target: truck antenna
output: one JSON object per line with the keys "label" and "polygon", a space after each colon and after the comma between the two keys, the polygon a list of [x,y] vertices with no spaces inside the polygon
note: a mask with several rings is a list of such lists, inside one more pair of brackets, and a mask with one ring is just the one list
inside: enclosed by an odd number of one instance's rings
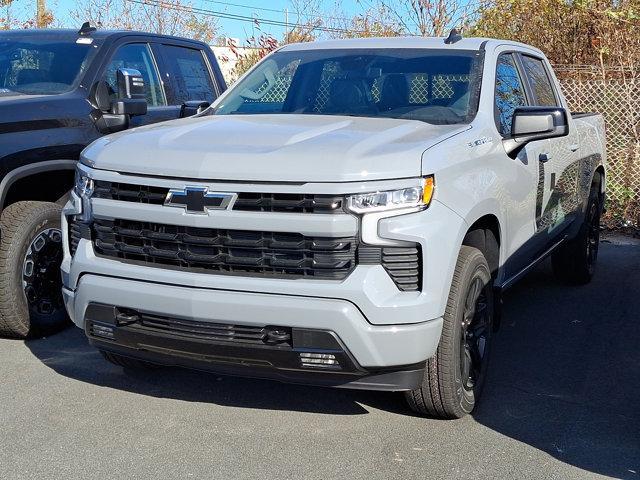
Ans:
{"label": "truck antenna", "polygon": [[82,26],[78,32],[78,34],[82,36],[86,36],[89,35],[97,30],[96,27],[92,27],[88,21],[84,22]]}
{"label": "truck antenna", "polygon": [[445,44],[453,44],[459,41],[463,38],[458,29],[454,28],[450,31],[449,35],[444,41]]}

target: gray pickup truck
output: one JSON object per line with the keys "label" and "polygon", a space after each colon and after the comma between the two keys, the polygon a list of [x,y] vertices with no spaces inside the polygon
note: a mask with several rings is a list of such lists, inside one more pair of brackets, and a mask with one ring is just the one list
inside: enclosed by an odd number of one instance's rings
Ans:
{"label": "gray pickup truck", "polygon": [[69,315],[108,360],[122,366],[175,365],[232,374],[348,388],[403,391],[415,412],[446,418],[462,417],[473,409],[483,388],[502,292],[550,254],[556,274],[567,283],[588,283],[594,272],[605,189],[604,124],[599,114],[571,115],[548,61],[537,48],[502,40],[462,39],[454,35],[447,38],[360,39],[288,45],[265,58],[201,115],[102,137],[83,151],[71,200],[64,209],[63,294]]}

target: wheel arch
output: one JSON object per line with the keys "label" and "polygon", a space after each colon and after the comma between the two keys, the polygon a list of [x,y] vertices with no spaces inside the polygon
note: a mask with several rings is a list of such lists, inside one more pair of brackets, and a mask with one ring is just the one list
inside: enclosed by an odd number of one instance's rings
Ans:
{"label": "wheel arch", "polygon": [[[34,163],[17,168],[7,173],[0,182],[0,212],[9,205],[17,201],[30,200],[50,201],[55,202],[73,187],[73,177],[77,161],[70,159],[60,159]],[[35,190],[27,190],[23,188],[28,182],[33,184]]]}
{"label": "wheel arch", "polygon": [[595,170],[593,174],[592,180],[592,184],[598,182],[599,191],[601,195],[604,195],[605,191],[606,180],[606,176],[605,169],[603,165],[599,165]]}
{"label": "wheel arch", "polygon": [[496,278],[500,267],[502,238],[500,222],[497,216],[491,213],[487,213],[472,222],[468,222],[470,226],[464,236],[462,244],[479,249],[485,257],[490,268],[493,277]]}

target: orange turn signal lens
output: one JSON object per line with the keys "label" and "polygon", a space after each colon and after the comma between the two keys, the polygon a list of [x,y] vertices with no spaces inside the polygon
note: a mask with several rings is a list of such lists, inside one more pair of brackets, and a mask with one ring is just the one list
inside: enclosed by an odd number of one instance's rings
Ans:
{"label": "orange turn signal lens", "polygon": [[427,206],[429,205],[432,199],[434,193],[435,185],[434,176],[429,176],[424,179],[423,193],[422,200],[424,205]]}

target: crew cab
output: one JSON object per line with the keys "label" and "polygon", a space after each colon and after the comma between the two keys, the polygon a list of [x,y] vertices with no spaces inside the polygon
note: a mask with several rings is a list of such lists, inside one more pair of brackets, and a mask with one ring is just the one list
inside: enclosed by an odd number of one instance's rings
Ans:
{"label": "crew cab", "polygon": [[587,283],[594,274],[606,177],[603,118],[596,114],[571,114],[548,61],[540,50],[515,42],[474,38],[463,39],[454,32],[447,38],[356,39],[287,45],[266,57],[207,110],[192,118],[145,127],[101,138],[82,152],[75,189],[64,211],[63,295],[70,316],[109,361],[123,366],[174,365],[231,374],[338,387],[404,392],[411,408],[422,414],[454,419],[473,411],[484,384],[502,293],[549,254],[556,273],[566,283]]}
{"label": "crew cab", "polygon": [[0,32],[0,335],[21,338],[49,333],[68,323],[61,294],[60,264],[62,257],[60,211],[66,200],[66,193],[74,186],[74,172],[82,149],[101,136],[129,128],[193,115],[213,102],[226,87],[214,56],[206,44],[186,39],[128,31],[98,31],[87,23],[79,30],[25,30]]}

